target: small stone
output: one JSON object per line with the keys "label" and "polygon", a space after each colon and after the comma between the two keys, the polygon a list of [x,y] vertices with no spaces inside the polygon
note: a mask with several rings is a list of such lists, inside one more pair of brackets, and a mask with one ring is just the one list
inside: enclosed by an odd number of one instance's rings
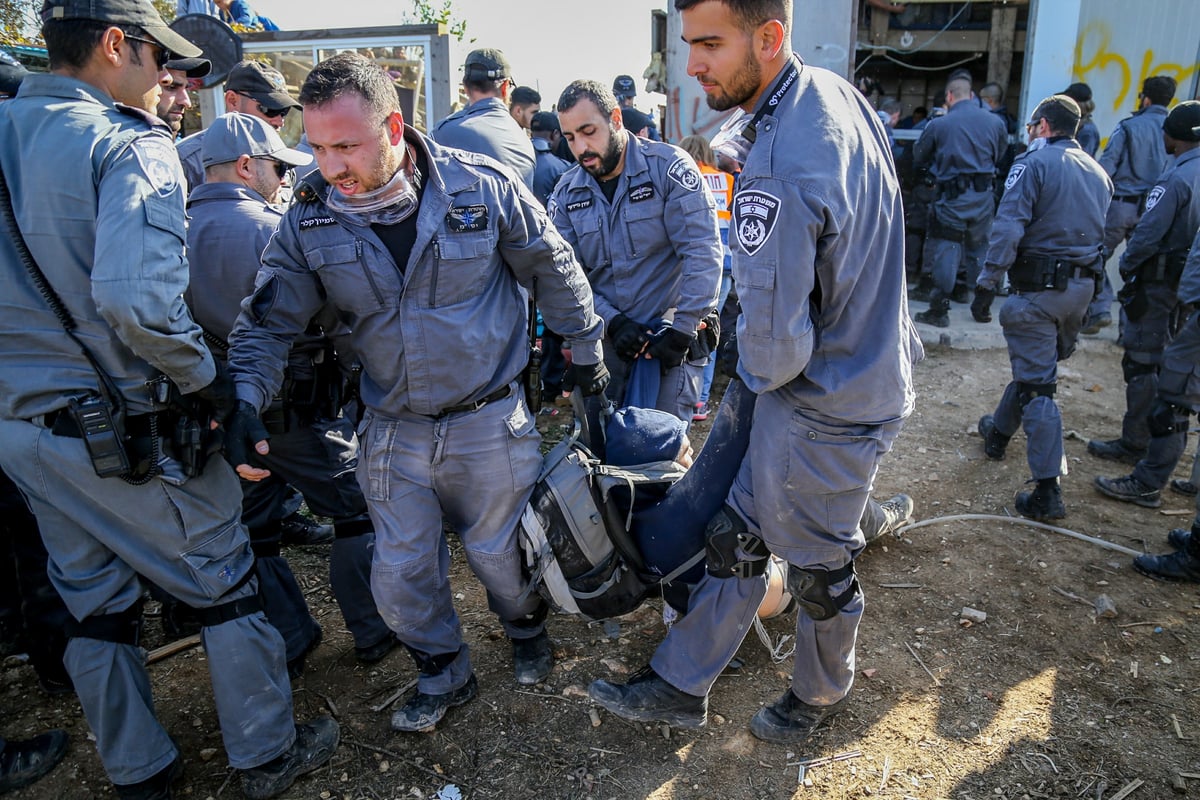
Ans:
{"label": "small stone", "polygon": [[211,760],[218,754],[218,748],[205,748],[200,751],[200,756],[203,762],[207,762]]}
{"label": "small stone", "polygon": [[726,719],[722,715],[713,713],[714,714],[710,714],[710,721],[715,725],[723,725],[726,723]]}
{"label": "small stone", "polygon": [[863,669],[862,672],[863,676],[869,679],[873,678],[877,673],[878,669],[874,668]]}
{"label": "small stone", "polygon": [[388,772],[390,768],[390,762],[386,760],[382,760],[378,766],[379,772],[384,773]]}
{"label": "small stone", "polygon": [[987,614],[980,610],[964,606],[960,612],[960,618],[973,623],[981,623],[987,620]]}

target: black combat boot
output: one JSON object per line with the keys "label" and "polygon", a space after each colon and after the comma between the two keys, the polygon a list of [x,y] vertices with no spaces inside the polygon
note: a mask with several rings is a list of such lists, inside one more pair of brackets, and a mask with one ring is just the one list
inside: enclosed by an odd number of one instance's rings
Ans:
{"label": "black combat boot", "polygon": [[1063,502],[1058,477],[1038,480],[1036,489],[1032,492],[1026,491],[1018,492],[1014,501],[1017,510],[1022,516],[1039,521],[1055,520],[1065,518],[1066,512]]}
{"label": "black combat boot", "polygon": [[527,686],[538,684],[548,677],[553,667],[553,648],[547,633],[544,630],[532,638],[520,639],[512,639],[514,667],[515,676],[518,684]]}
{"label": "black combat boot", "polygon": [[984,451],[988,458],[994,460],[1002,460],[1005,455],[1006,448],[1011,438],[999,432],[995,425],[993,415],[989,414],[981,417],[978,423],[978,431],[984,440]]}
{"label": "black combat boot", "polygon": [[1168,544],[1174,550],[1178,551],[1186,549],[1189,540],[1192,534],[1199,526],[1195,523],[1193,523],[1192,529],[1178,528],[1170,530],[1167,537]]}
{"label": "black combat boot", "polygon": [[1140,573],[1154,579],[1172,582],[1200,582],[1200,538],[1197,534],[1197,528],[1194,524],[1191,535],[1187,535],[1182,548],[1171,553],[1162,555],[1140,555],[1133,560],[1133,567]]}
{"label": "black combat boot", "polygon": [[929,307],[927,311],[917,313],[914,318],[916,321],[942,328],[950,327],[948,313],[950,305],[949,298],[939,289],[934,288],[930,296]]}
{"label": "black combat boot", "polygon": [[625,719],[644,722],[660,721],[675,727],[686,728],[696,728],[705,726],[707,722],[707,696],[699,697],[681,691],[661,678],[651,667],[647,666],[637,672],[624,684],[616,684],[603,680],[594,681],[589,688],[589,698],[609,711]]}
{"label": "black combat boot", "polygon": [[1146,448],[1137,448],[1127,443],[1122,438],[1111,440],[1089,440],[1086,448],[1089,453],[1103,459],[1117,461],[1135,466],[1140,459],[1146,455]]}
{"label": "black combat boot", "polygon": [[763,707],[752,718],[749,726],[752,734],[757,738],[765,741],[786,744],[793,744],[805,742],[824,721],[841,710],[847,703],[846,696],[829,706],[813,706],[798,699],[790,689],[772,705]]}

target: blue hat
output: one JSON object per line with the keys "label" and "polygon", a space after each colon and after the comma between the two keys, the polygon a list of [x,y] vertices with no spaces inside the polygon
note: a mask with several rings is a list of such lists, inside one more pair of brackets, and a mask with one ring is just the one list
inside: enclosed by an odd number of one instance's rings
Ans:
{"label": "blue hat", "polygon": [[615,412],[606,427],[606,462],[614,466],[624,467],[661,461],[674,461],[680,453],[686,437],[687,423],[672,414],[660,410],[635,407],[624,407]]}

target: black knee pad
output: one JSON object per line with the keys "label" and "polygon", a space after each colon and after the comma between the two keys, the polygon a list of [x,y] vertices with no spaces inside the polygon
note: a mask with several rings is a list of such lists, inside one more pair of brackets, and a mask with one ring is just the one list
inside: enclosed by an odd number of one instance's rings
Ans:
{"label": "black knee pad", "polygon": [[706,527],[706,567],[708,574],[716,578],[743,578],[763,575],[767,567],[769,552],[762,538],[750,532],[744,520],[733,508],[726,504],[715,514]]}
{"label": "black knee pad", "polygon": [[1134,378],[1157,373],[1158,368],[1156,364],[1143,363],[1132,360],[1127,353],[1122,359],[1122,367],[1124,380],[1128,383]]}
{"label": "black knee pad", "polygon": [[214,627],[239,618],[252,615],[263,610],[262,602],[256,594],[209,607],[195,609],[202,627]]}
{"label": "black knee pad", "polygon": [[1018,392],[1017,397],[1019,406],[1023,409],[1036,397],[1047,397],[1053,400],[1056,392],[1056,383],[1039,384],[1022,382],[1017,383]]}
{"label": "black knee pad", "polygon": [[139,601],[126,610],[108,614],[89,616],[78,622],[73,617],[66,622],[66,635],[70,638],[86,638],[138,647],[142,625],[142,603]]}
{"label": "black knee pad", "polygon": [[[803,569],[789,563],[788,571],[787,586],[789,592],[800,608],[811,618],[817,621],[829,620],[842,610],[859,592],[859,586],[855,575],[854,564],[851,562],[838,570]],[[853,578],[848,589],[836,598],[831,595],[829,587],[847,579]]]}
{"label": "black knee pad", "polygon": [[348,519],[334,521],[334,531],[335,539],[340,539],[351,538],[374,532],[373,523],[366,514],[362,514]]}
{"label": "black knee pad", "polygon": [[439,674],[457,658],[459,651],[455,651],[434,655],[425,653],[405,644],[406,648],[413,659],[421,675],[431,677]]}

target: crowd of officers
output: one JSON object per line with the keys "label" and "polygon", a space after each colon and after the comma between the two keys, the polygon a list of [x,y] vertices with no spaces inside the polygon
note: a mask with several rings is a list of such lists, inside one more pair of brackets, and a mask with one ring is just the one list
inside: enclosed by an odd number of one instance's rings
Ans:
{"label": "crowd of officers", "polygon": [[[1079,333],[1095,333],[1112,323],[1112,305],[1118,299],[1126,407],[1119,437],[1087,442],[1093,456],[1133,465],[1130,475],[1096,478],[1094,487],[1106,497],[1157,508],[1164,487],[1195,497],[1195,483],[1169,479],[1185,449],[1188,414],[1200,405],[1200,389],[1191,378],[1200,356],[1192,331],[1200,321],[1192,312],[1200,255],[1193,246],[1200,231],[1200,103],[1185,100],[1171,108],[1177,82],[1165,74],[1146,78],[1138,95],[1138,111],[1118,123],[1102,151],[1090,112],[1094,107],[1091,88],[1078,83],[1038,104],[1025,125],[1029,147],[1012,158],[1004,113],[993,104],[976,101],[968,75],[952,75],[945,89],[945,111],[924,121],[919,139],[899,160],[915,170],[907,210],[909,228],[917,230],[923,249],[908,264],[915,295],[927,295],[930,307],[914,316],[918,322],[947,328],[950,300],[968,301],[975,321],[989,322],[996,295],[1007,295],[999,314],[1014,375],[994,411],[978,420],[986,456],[1002,460],[1012,436],[1023,427],[1033,490],[1018,492],[1014,502],[1021,515],[1044,521],[1066,517],[1059,481],[1066,473],[1061,416],[1056,400],[1057,364],[1073,353]],[[1134,567],[1148,576],[1168,580],[1200,581],[1200,541],[1183,528],[1169,532],[1170,554],[1135,558]],[[1118,269],[1125,285],[1115,295],[1105,267],[1124,242]]]}
{"label": "crowd of officers", "polygon": [[[0,206],[10,235],[0,249],[4,333],[20,345],[0,353],[0,454],[24,613],[57,635],[40,637],[30,656],[44,690],[78,694],[107,774],[121,798],[168,798],[184,763],[178,747],[156,717],[139,640],[147,591],[176,635],[197,630],[206,649],[225,748],[249,798],[273,797],[331,758],[341,734],[332,718],[294,722],[290,685],[323,635],[280,548],[298,494],[330,527],[330,582],[359,662],[371,665],[402,645],[418,668],[417,687],[390,719],[394,731],[427,731],[480,691],[451,593],[447,523],[511,643],[515,682],[536,685],[554,669],[546,602],[529,589],[516,531],[542,464],[529,379],[532,304],[551,343],[541,379],[549,387],[653,407],[687,422],[707,417],[713,358],[756,396],[748,447],[722,508],[707,525],[708,569],[649,664],[624,684],[595,681],[590,697],[622,718],[704,726],[710,689],[745,637],[764,597],[768,555],[788,561],[787,587],[800,607],[792,688],[753,715],[749,729],[764,741],[799,743],[846,703],[863,600],[853,561],[874,532],[911,514],[908,497],[881,506],[868,498],[876,470],[914,406],[910,372],[922,354],[905,295],[905,219],[925,235],[913,280],[929,276],[929,308],[916,319],[944,328],[950,301],[974,287],[973,317],[988,322],[996,295],[1014,373],[995,411],[978,422],[987,456],[998,459],[1023,425],[1035,489],[1017,494],[1017,510],[1042,521],[1064,517],[1059,479],[1065,472],[1054,372],[1084,327],[1107,324],[1102,266],[1123,239],[1121,316],[1129,406],[1121,439],[1088,445],[1099,456],[1137,463],[1133,475],[1096,484],[1114,498],[1153,506],[1184,448],[1200,322],[1182,309],[1200,298],[1200,253],[1186,257],[1200,222],[1192,154],[1200,140],[1200,103],[1167,109],[1175,84],[1148,78],[1141,111],[1119,125],[1098,162],[1078,145],[1084,85],[1042,101],[1028,122],[1029,149],[1014,158],[1003,110],[976,103],[969,76],[950,76],[943,115],[928,120],[910,155],[927,202],[904,207],[886,125],[860,94],[791,53],[789,4],[677,0],[692,73],[715,111],[741,110],[721,153],[736,182],[704,140],[663,144],[650,118],[633,107],[634,81],[573,81],[547,113],[497,49],[472,50],[462,69],[467,105],[424,135],[404,123],[392,81],[367,57],[344,52],[316,65],[294,97],[280,72],[255,60],[235,65],[225,83],[226,115],[177,143],[189,83],[212,69],[199,50],[162,21],[148,0],[46,0],[42,12],[51,73],[26,77],[17,97],[0,105]],[[67,752],[66,735],[56,730],[24,742],[0,742],[0,791],[35,781]],[[1137,559],[1143,573],[1173,579],[1200,579],[1200,537],[1172,531],[1173,555]],[[293,149],[277,133],[289,112],[303,112],[305,136]],[[719,312],[734,283],[743,312],[722,339]]]}

